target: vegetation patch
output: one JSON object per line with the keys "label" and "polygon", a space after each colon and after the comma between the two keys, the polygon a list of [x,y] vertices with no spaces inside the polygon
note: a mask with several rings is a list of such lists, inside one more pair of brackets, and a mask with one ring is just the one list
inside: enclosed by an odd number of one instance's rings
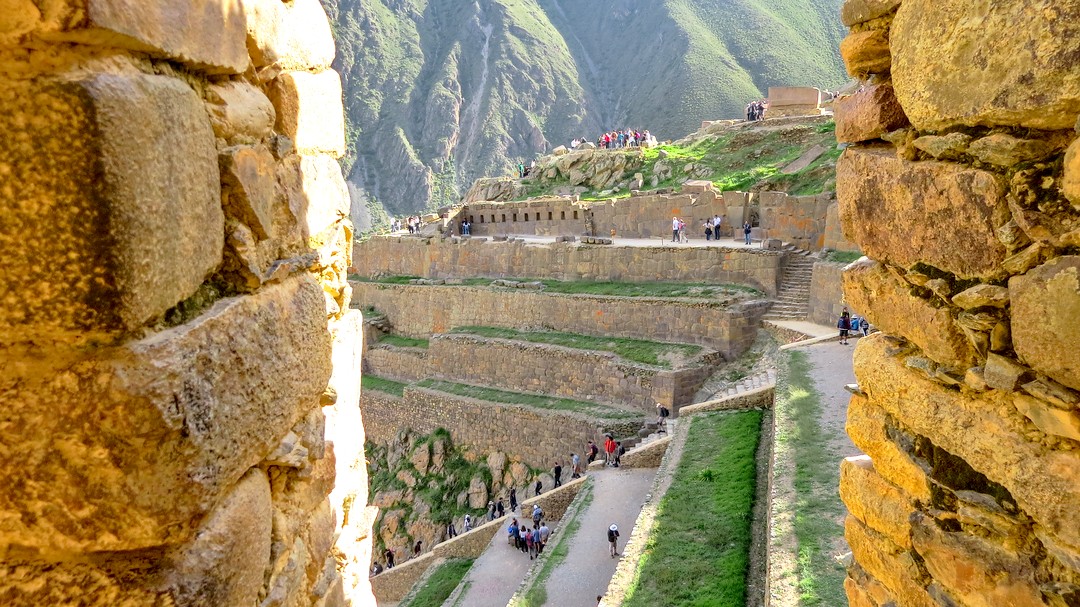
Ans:
{"label": "vegetation patch", "polygon": [[692,417],[686,444],[671,485],[658,507],[656,526],[646,547],[634,581],[624,603],[626,607],[745,605],[754,496],[757,481],[755,459],[763,413],[759,411],[707,413]]}
{"label": "vegetation patch", "polygon": [[440,565],[427,579],[423,587],[413,595],[412,599],[402,603],[399,607],[440,607],[455,589],[472,566],[473,559],[451,559]]}
{"label": "vegetation patch", "polygon": [[361,375],[361,386],[363,390],[373,390],[401,397],[407,384],[371,375],[366,373]]}
{"label": "vegetation patch", "polygon": [[835,455],[829,447],[829,438],[818,424],[822,408],[821,395],[815,390],[810,372],[810,363],[805,352],[790,351],[787,360],[787,380],[777,388],[777,407],[784,407],[792,418],[793,435],[784,438],[795,465],[794,487],[796,495],[794,530],[798,546],[798,585],[801,606],[828,606],[846,604],[843,587],[844,569],[831,558],[830,551],[833,541],[844,534],[838,519],[844,510],[835,490],[839,482],[839,470]]}
{"label": "vegetation patch", "polygon": [[429,346],[429,339],[413,338],[391,334],[386,334],[381,337],[377,343],[399,347],[407,347],[427,349]]}
{"label": "vegetation patch", "polygon": [[469,326],[451,329],[450,333],[478,335],[482,337],[506,339],[555,345],[572,348],[586,350],[611,352],[628,361],[669,369],[672,368],[672,359],[687,359],[695,357],[702,352],[703,346],[621,338],[600,337],[561,332],[536,332],[522,331],[506,328]]}
{"label": "vegetation patch", "polygon": [[521,405],[540,409],[576,412],[603,419],[616,420],[627,420],[641,417],[640,414],[594,403],[541,395],[506,391],[491,388],[431,379],[426,379],[416,384],[417,386],[459,396],[499,403]]}
{"label": "vegetation patch", "polygon": [[860,252],[838,251],[834,250],[828,252],[824,257],[825,261],[848,264],[857,260],[864,255]]}
{"label": "vegetation patch", "polygon": [[[754,287],[729,283],[717,284],[693,283],[620,282],[602,281],[561,281],[546,279],[536,279],[518,278],[519,282],[541,282],[544,286],[544,292],[562,294],[581,294],[628,297],[692,298],[703,299],[729,298],[736,295],[748,295],[759,296],[763,293]],[[393,276],[374,279],[358,277],[354,281],[405,285],[418,278],[414,276]],[[458,280],[445,286],[490,286],[494,278],[469,278]],[[382,315],[372,308],[373,313]],[[369,313],[365,310],[365,316]]]}

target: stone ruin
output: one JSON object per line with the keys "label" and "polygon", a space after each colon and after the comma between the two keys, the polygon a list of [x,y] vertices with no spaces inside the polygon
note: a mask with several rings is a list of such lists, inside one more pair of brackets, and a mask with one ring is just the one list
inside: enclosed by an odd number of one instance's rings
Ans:
{"label": "stone ruin", "polygon": [[873,259],[850,266],[844,277],[846,297],[883,332],[861,341],[855,353],[856,377],[847,421],[850,437],[868,456],[843,462],[840,492],[849,509],[845,533],[855,558],[845,583],[851,606],[1074,606],[1080,604],[1080,359],[1075,351],[1080,339],[1080,75],[1076,42],[1080,33],[1080,0],[975,3],[961,0],[847,0],[842,15],[851,32],[840,47],[850,75],[866,81],[860,90],[836,102],[837,138],[852,145],[837,165],[839,210],[845,234]]}
{"label": "stone ruin", "polygon": [[0,20],[0,204],[0,277],[2,361],[0,365],[1,452],[6,460],[0,475],[0,601],[5,605],[369,605],[370,515],[358,397],[362,318],[350,310],[346,276],[352,241],[347,191],[336,160],[345,148],[340,81],[330,66],[335,51],[329,25],[318,0],[29,1],[6,2]]}

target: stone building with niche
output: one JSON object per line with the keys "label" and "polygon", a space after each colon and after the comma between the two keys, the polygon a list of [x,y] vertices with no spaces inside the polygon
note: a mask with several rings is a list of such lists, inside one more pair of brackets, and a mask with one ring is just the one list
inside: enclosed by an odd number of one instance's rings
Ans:
{"label": "stone building with niche", "polygon": [[372,605],[368,576],[371,525],[358,398],[362,324],[359,311],[350,311],[346,276],[352,243],[348,194],[336,160],[345,150],[340,80],[330,66],[335,50],[327,19],[318,0],[165,0],[151,3],[114,0],[13,1],[0,14],[0,251],[5,261],[0,273],[0,411],[0,450],[7,462],[0,473],[0,605]]}

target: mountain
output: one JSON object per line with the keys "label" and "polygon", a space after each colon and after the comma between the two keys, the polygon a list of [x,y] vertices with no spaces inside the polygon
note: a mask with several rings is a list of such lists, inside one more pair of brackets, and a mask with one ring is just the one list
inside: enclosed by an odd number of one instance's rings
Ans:
{"label": "mountain", "polygon": [[323,0],[335,32],[338,48],[336,64],[344,85],[349,151],[343,163],[354,201],[354,219],[362,231],[385,219],[384,210],[396,216],[455,203],[476,177],[504,174],[517,162],[527,161],[579,135],[593,139],[602,131],[623,128],[648,129],[661,139],[675,139],[698,128],[702,120],[740,117],[747,101],[764,96],[769,86],[804,85],[833,88],[846,81],[837,48],[843,32],[838,15],[840,0]]}

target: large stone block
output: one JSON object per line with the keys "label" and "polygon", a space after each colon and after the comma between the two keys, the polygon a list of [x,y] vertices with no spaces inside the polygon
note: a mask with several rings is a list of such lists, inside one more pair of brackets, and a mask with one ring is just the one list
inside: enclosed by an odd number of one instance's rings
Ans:
{"label": "large stone block", "polygon": [[132,75],[100,75],[85,80],[64,82],[9,82],[0,92],[0,128],[8,135],[0,141],[0,198],[4,207],[4,221],[0,223],[0,253],[6,261],[0,269],[0,298],[7,313],[0,317],[0,340],[35,339],[78,331],[88,338],[95,332],[135,330],[190,296],[222,260],[223,220],[214,136],[201,99],[181,80],[160,76]]}
{"label": "large stone block", "polygon": [[920,573],[912,555],[907,551],[893,543],[885,536],[870,529],[853,516],[848,516],[845,520],[845,537],[851,549],[855,561],[869,574],[880,582],[898,599],[898,603],[907,607],[940,607],[930,598],[920,580]]}
{"label": "large stone block", "polygon": [[1007,223],[1010,217],[1002,179],[992,173],[938,161],[912,162],[898,158],[892,148],[871,147],[848,149],[837,163],[837,195],[845,236],[858,244],[868,256],[904,268],[923,263],[966,279],[996,276],[1007,251],[996,235],[996,229]]}
{"label": "large stone block", "polygon": [[914,510],[908,497],[898,488],[885,480],[875,472],[873,462],[866,455],[846,458],[841,462],[840,473],[839,493],[850,513],[872,529],[884,535],[900,547],[911,548],[911,531],[908,518]]}
{"label": "large stone block", "polygon": [[1071,388],[1080,390],[1080,362],[1075,349],[1080,340],[1080,281],[1080,256],[1064,256],[1052,260],[1023,275],[1010,278],[1009,292],[1012,308],[1011,327],[1014,348],[1021,360],[1036,370]]}
{"label": "large stone block", "polygon": [[258,88],[245,82],[237,81],[228,81],[220,84],[211,84],[206,87],[207,107],[215,135],[230,144],[250,144],[264,140],[272,134],[276,118],[274,108],[268,97]]}
{"label": "large stone block", "polygon": [[871,458],[874,464],[875,471],[887,481],[899,487],[913,499],[926,503],[930,503],[931,495],[929,475],[929,467],[924,463],[918,461],[910,454],[899,447],[895,439],[896,435],[902,434],[896,424],[884,410],[870,403],[865,396],[853,395],[849,402],[845,429],[854,444]]}
{"label": "large stone block", "polygon": [[221,154],[222,180],[225,187],[223,205],[230,217],[244,223],[261,239],[269,238],[273,234],[274,213],[277,202],[283,197],[278,185],[276,172],[277,164],[272,154],[264,147],[240,146],[226,150]]}
{"label": "large stone block", "polygon": [[208,73],[243,73],[250,64],[246,46],[246,18],[239,0],[178,0],[166,3],[135,0],[84,0],[78,8],[72,7],[68,11],[69,20],[64,32],[51,33],[51,37],[83,43],[125,48],[179,61]]}
{"label": "large stone block", "polygon": [[302,234],[307,238],[318,236],[343,219],[349,217],[350,205],[350,195],[338,162],[331,157],[324,155],[288,159],[281,167],[281,180],[293,213],[304,229]]}
{"label": "large stone block", "polygon": [[852,33],[841,41],[840,51],[849,75],[855,78],[866,79],[869,75],[889,72],[891,64],[889,34],[888,30],[878,29],[873,29]]}
{"label": "large stone block", "polygon": [[[222,299],[189,323],[118,347],[45,351],[7,351],[0,367],[0,407],[6,412],[2,425],[9,438],[0,444],[0,456],[19,465],[0,468],[0,541],[12,549],[33,550],[43,555],[77,552],[133,550],[185,542],[228,487],[271,452],[285,434],[318,402],[330,375],[330,345],[322,291],[311,276],[303,274],[249,296]],[[33,435],[15,431],[35,428]]]}
{"label": "large stone block", "polygon": [[279,132],[292,138],[299,153],[311,155],[326,154],[336,157],[343,155],[345,148],[345,131],[341,81],[336,71],[326,70],[317,74],[301,71],[287,72],[275,79],[272,85],[270,95],[277,113],[276,127]]}
{"label": "large stone block", "polygon": [[881,333],[860,340],[855,352],[855,370],[860,386],[869,396],[871,402],[899,419],[915,432],[928,438],[937,446],[967,462],[974,470],[1006,488],[1020,507],[1039,524],[1073,545],[1080,544],[1080,511],[1074,506],[1080,499],[1080,452],[1050,449],[1045,444],[1028,439],[1027,420],[1014,410],[1010,396],[997,393],[970,394],[958,392],[926,379],[905,368],[900,357],[891,355],[889,343]]}
{"label": "large stone block", "polygon": [[1062,190],[1067,199],[1076,207],[1080,205],[1080,139],[1076,139],[1068,148],[1065,157],[1064,164]]}
{"label": "large stone block", "polygon": [[1027,2],[972,2],[968,0],[903,0],[892,25],[893,82],[900,101],[912,123],[921,130],[940,130],[953,125],[1012,125],[1042,129],[1072,129],[1080,110],[1080,66],[1075,57],[1075,41],[1080,35],[1080,0],[1035,0]]}
{"label": "large stone block", "polygon": [[284,3],[279,0],[242,0],[247,22],[247,46],[253,63],[258,67],[275,64],[284,70],[321,71],[329,67],[335,55],[335,47],[328,19],[318,0],[296,0],[290,3]]}
{"label": "large stone block", "polygon": [[913,287],[898,278],[879,263],[870,260],[851,264],[844,272],[843,277],[845,301],[854,309],[866,315],[870,322],[885,332],[903,336],[919,346],[927,356],[939,363],[954,367],[968,367],[976,361],[976,352],[963,331],[956,323],[953,310],[948,306],[934,303],[910,293]]}
{"label": "large stone block", "polygon": [[170,556],[166,584],[177,605],[189,606],[202,605],[256,605],[263,586],[263,576],[271,554],[271,530],[273,517],[270,486],[266,476],[260,469],[254,468],[247,472],[200,528],[194,541]]}
{"label": "large stone block", "polygon": [[849,27],[888,15],[897,9],[901,3],[901,0],[845,0],[841,8],[841,21]]}
{"label": "large stone block", "polygon": [[908,125],[908,121],[895,96],[892,86],[888,84],[879,84],[865,87],[851,95],[841,97],[834,102],[837,141],[843,143],[851,143],[877,139],[888,132]]}
{"label": "large stone block", "polygon": [[1035,573],[1032,564],[1016,553],[970,533],[958,532],[952,533],[943,531],[933,520],[916,514],[911,525],[915,547],[933,578],[940,583],[963,604],[975,607],[995,607],[1007,605],[1011,607],[1042,607],[1046,605],[1039,590],[1032,582]]}

